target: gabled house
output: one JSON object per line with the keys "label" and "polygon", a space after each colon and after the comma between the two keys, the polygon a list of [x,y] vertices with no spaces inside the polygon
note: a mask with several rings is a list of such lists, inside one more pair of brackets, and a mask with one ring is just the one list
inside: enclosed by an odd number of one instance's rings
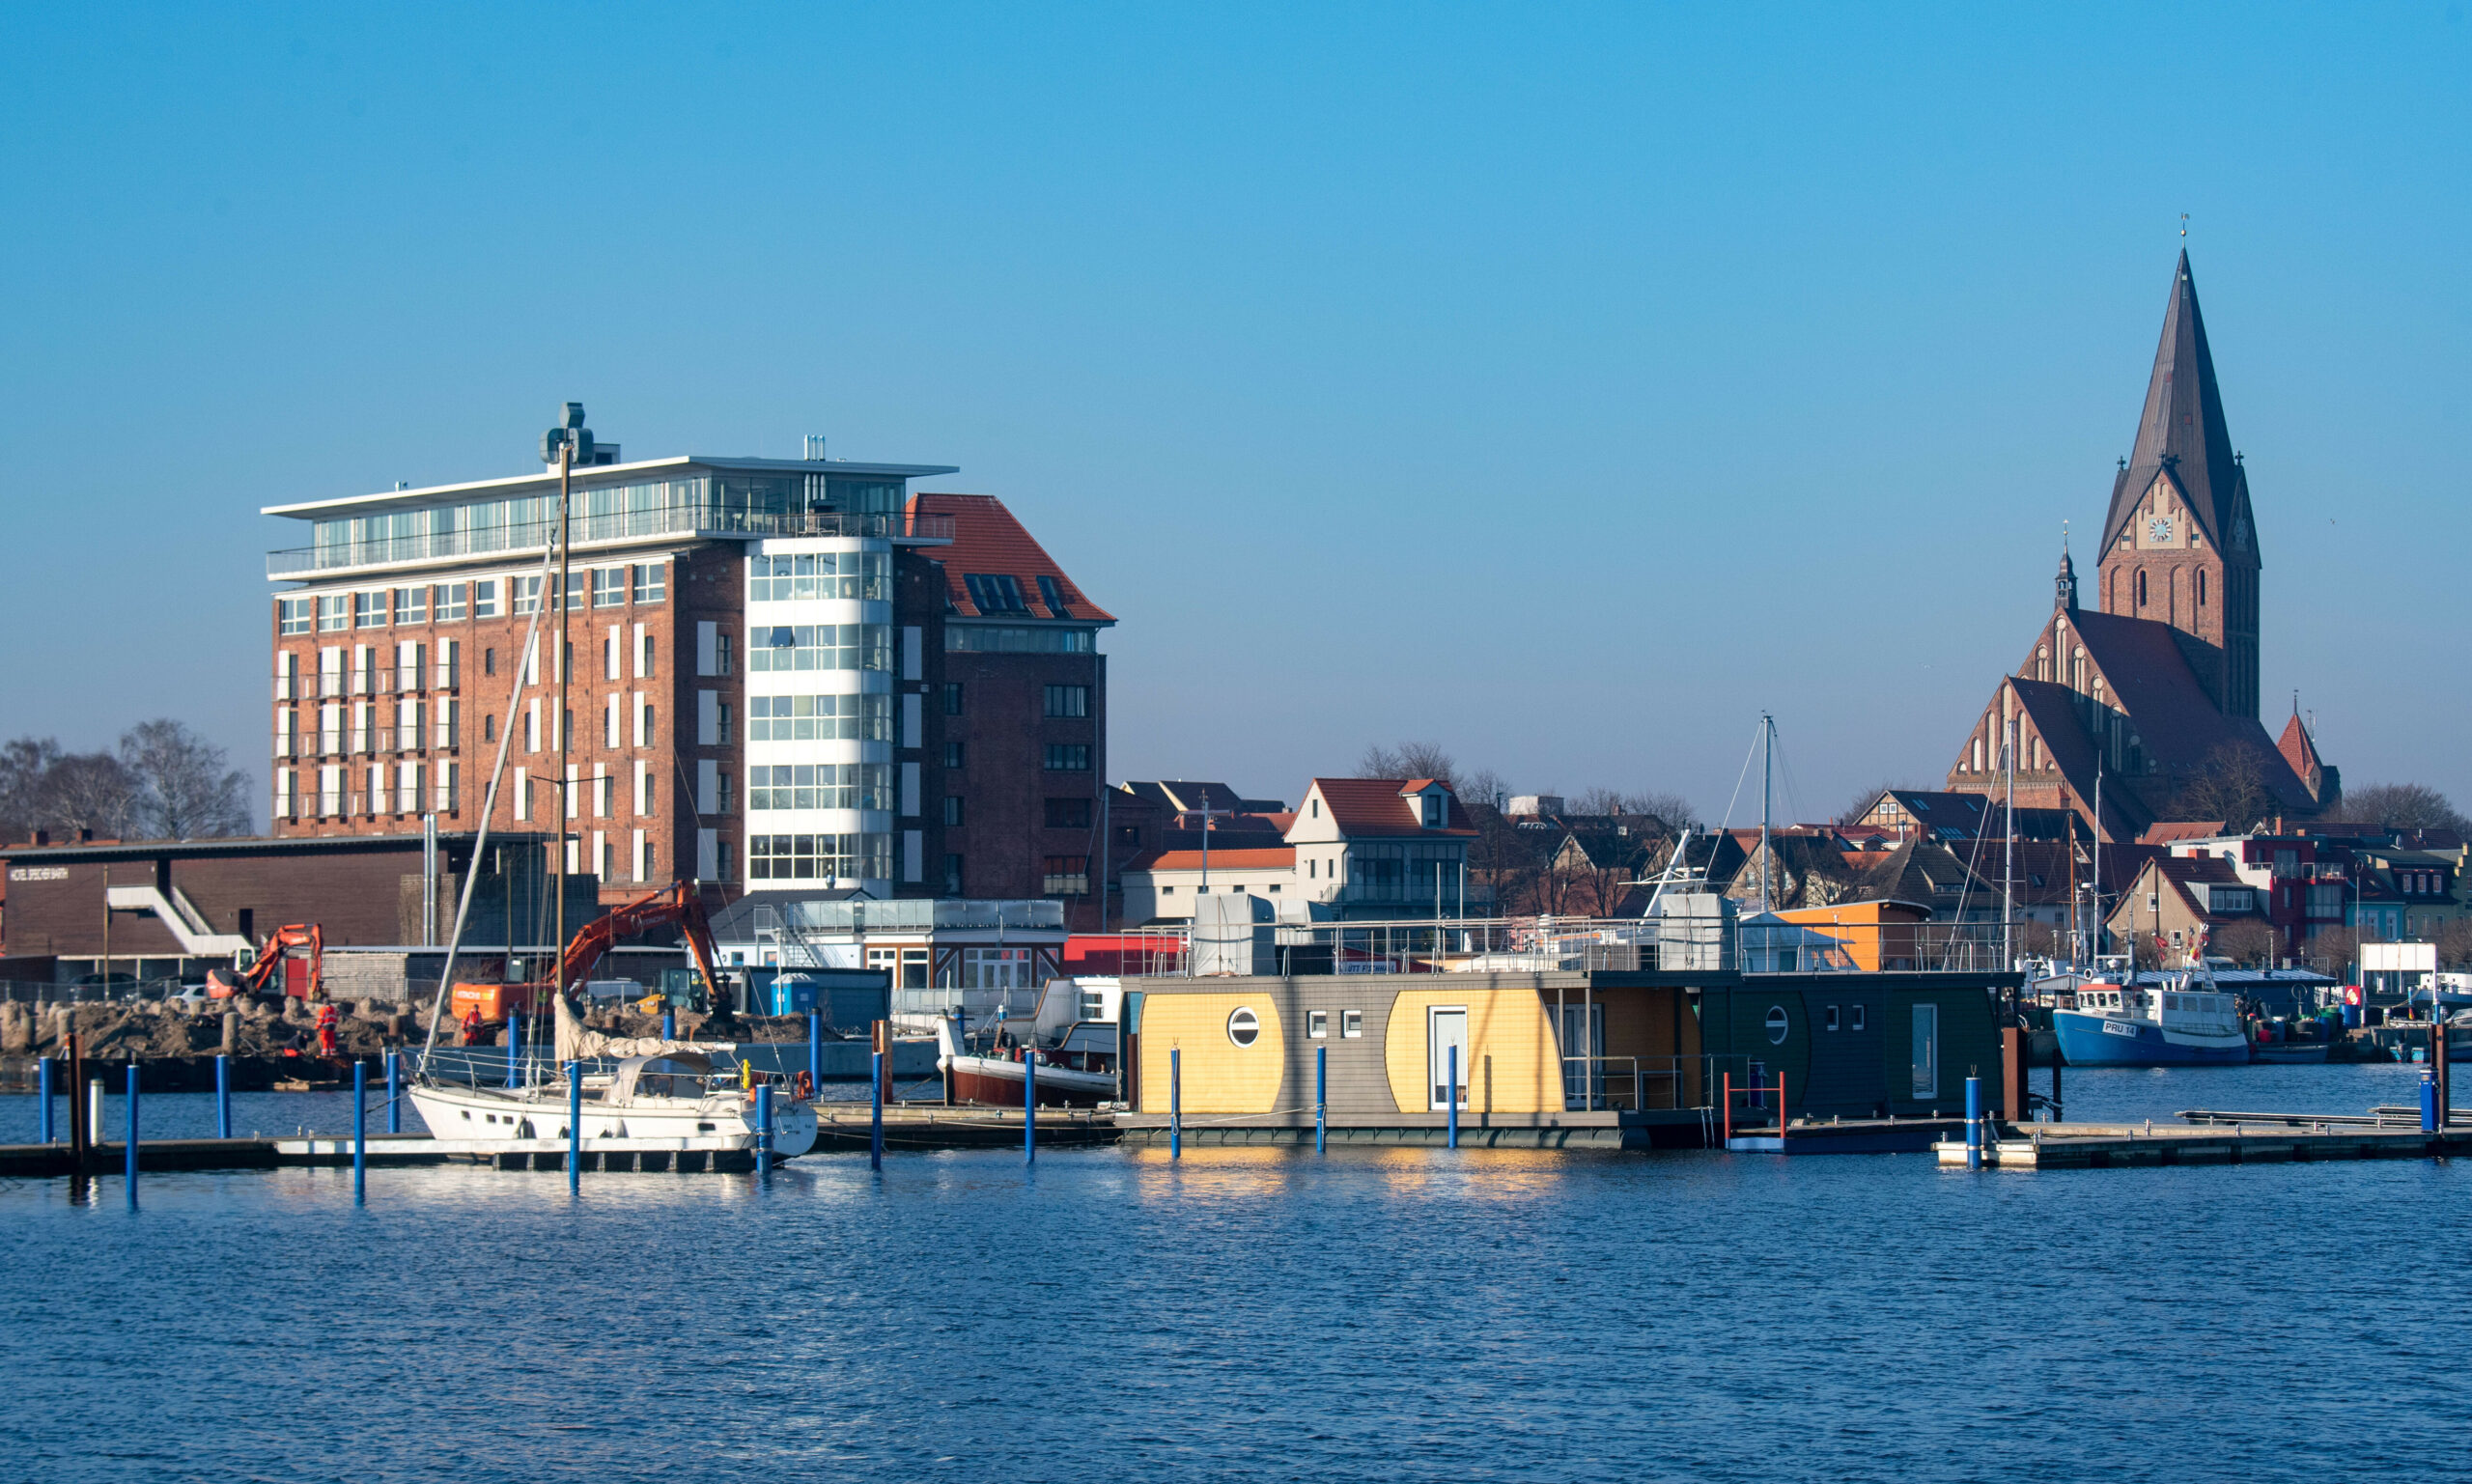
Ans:
{"label": "gabled house", "polygon": [[1450,786],[1437,779],[1316,778],[1312,779],[1285,835],[1304,878],[1299,888],[1308,900],[1330,906],[1340,918],[1371,919],[1461,914],[1463,902],[1476,904],[1477,889],[1466,880],[1468,849],[1476,831]]}
{"label": "gabled house", "polygon": [[[2233,862],[2211,855],[2173,855],[2147,861],[2121,895],[2105,924],[2113,942],[2122,948],[2157,946],[2165,962],[2176,963],[2188,953],[2209,951],[2241,958],[2261,948],[2270,958],[2280,950],[2261,889],[2243,878]],[[2255,926],[2259,941],[2250,943],[2223,936],[2235,925]]]}

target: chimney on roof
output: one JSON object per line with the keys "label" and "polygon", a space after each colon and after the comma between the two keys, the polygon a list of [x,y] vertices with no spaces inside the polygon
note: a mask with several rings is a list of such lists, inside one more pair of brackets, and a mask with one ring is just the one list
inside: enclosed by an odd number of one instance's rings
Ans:
{"label": "chimney on roof", "polygon": [[34,833],[32,843],[37,846],[46,846],[50,844],[50,834],[48,830],[42,829],[37,829]]}
{"label": "chimney on roof", "polygon": [[76,832],[77,843],[89,843],[95,838],[91,828],[79,828]]}

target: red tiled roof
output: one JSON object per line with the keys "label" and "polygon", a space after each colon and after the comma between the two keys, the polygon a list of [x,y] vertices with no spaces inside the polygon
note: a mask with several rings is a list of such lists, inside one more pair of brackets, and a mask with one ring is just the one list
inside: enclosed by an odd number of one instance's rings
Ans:
{"label": "red tiled roof", "polygon": [[2227,821],[2159,821],[2149,826],[2136,842],[2143,845],[2169,845],[2175,842],[2221,836],[2227,828]]}
{"label": "red tiled roof", "polygon": [[2254,718],[2225,715],[2209,699],[2180,651],[2175,629],[2161,622],[2084,610],[2074,615],[2077,632],[2124,711],[2128,714],[2149,753],[2170,768],[2196,768],[2219,745],[2248,753],[2260,766],[2263,785],[2289,809],[2304,813],[2316,807],[2303,783]]}
{"label": "red tiled roof", "polygon": [[[1214,850],[1209,853],[1208,863],[1212,869],[1229,869],[1292,868],[1296,851],[1291,847]],[[1199,870],[1203,864],[1203,853],[1197,850],[1169,850],[1149,853],[1126,866],[1127,871]]]}
{"label": "red tiled roof", "polygon": [[1455,793],[1446,793],[1448,799],[1447,825],[1442,829],[1424,830],[1416,806],[1402,793],[1412,785],[1407,780],[1315,777],[1309,786],[1319,791],[1338,830],[1344,835],[1475,834],[1475,829]]}
{"label": "red tiled roof", "polygon": [[2320,760],[2314,743],[2299,716],[2295,714],[2289,721],[2277,742],[2277,749],[2298,775],[2306,780],[2313,769],[2320,766]]}
{"label": "red tiled roof", "polygon": [[[1066,618],[1110,623],[1115,618],[1088,599],[997,497],[975,494],[921,492],[912,496],[909,509],[913,517],[922,514],[951,516],[955,532],[951,545],[933,553],[944,568],[949,602],[957,612],[967,616],[982,616],[964,580],[968,574],[1009,575],[1016,579],[1031,618]],[[1044,574],[1059,587],[1068,613],[1051,613],[1036,579]]]}

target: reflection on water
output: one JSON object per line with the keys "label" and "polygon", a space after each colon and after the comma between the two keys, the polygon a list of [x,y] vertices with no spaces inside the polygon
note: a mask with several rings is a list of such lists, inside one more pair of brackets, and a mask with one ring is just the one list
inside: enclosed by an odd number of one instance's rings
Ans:
{"label": "reflection on water", "polygon": [[[743,1474],[823,1479],[2157,1479],[2433,1478],[2460,1472],[2462,1450],[2437,1373],[2472,1341],[2464,1305],[2396,1298],[2454,1292],[2453,1257],[2472,1236],[2472,1167],[2437,1162],[2051,1172],[1943,1170],[1926,1157],[1778,1157],[1191,1146],[1177,1162],[1162,1149],[983,1153],[804,1159],[775,1176],[592,1175],[573,1199],[562,1176],[456,1167],[372,1171],[367,1208],[353,1207],[348,1170],[148,1176],[134,1216],[106,1177],[92,1207],[70,1208],[64,1181],[0,1185],[0,1373],[11,1378],[0,1441],[10,1476],[49,1480],[202,1478],[696,1479]],[[2259,1093],[2320,1074],[2328,1109],[2385,1100],[2395,1068],[2273,1068]],[[2180,1105],[2232,1100],[2144,1074],[2083,1073],[2071,1095]]]}

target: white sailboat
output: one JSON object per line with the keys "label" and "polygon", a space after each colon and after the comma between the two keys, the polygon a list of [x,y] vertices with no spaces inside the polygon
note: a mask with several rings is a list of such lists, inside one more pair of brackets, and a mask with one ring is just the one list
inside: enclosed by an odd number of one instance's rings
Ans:
{"label": "white sailboat", "polygon": [[[557,1020],[552,1063],[517,1063],[506,1086],[488,1086],[479,1068],[466,1065],[464,1078],[440,1076],[437,1033],[479,872],[466,871],[410,1098],[434,1136],[443,1140],[503,1141],[579,1138],[586,1152],[750,1151],[764,1145],[777,1158],[804,1154],[814,1146],[818,1122],[807,1091],[775,1087],[776,1097],[759,1098],[759,1080],[741,1062],[735,1075],[726,1069],[736,1045],[606,1036],[585,1029],[572,999],[611,943],[659,927],[681,929],[712,1003],[724,1003],[715,970],[716,959],[693,883],[685,880],[592,921],[569,940],[563,929],[564,850],[555,850],[560,949],[552,976],[516,999],[529,1005],[548,999]],[[566,601],[536,604],[515,677],[470,858],[483,859],[529,674],[535,674],[545,609],[560,612],[559,652],[565,653]],[[571,467],[576,455],[590,448],[579,404],[567,404],[564,425],[544,438],[544,457],[556,462],[560,475],[557,527],[543,562],[541,588],[552,596],[567,593]],[[569,1066],[581,1078],[580,1117],[570,1118]],[[557,706],[566,714],[567,666],[559,666]],[[565,778],[566,728],[559,729],[561,766],[553,777]],[[552,818],[565,819],[567,809],[552,803]],[[770,1106],[769,1129],[759,1111]]]}

